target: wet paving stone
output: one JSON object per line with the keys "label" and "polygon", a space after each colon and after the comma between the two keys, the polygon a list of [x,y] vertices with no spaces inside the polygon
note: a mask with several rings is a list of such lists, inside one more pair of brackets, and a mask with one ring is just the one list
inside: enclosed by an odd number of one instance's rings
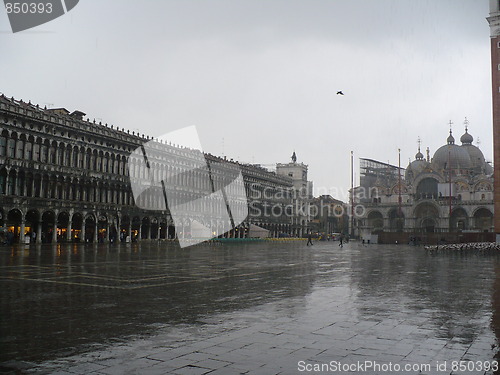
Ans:
{"label": "wet paving stone", "polygon": [[[182,250],[172,244],[145,243],[128,245],[71,245],[0,248],[1,368],[3,372],[81,374],[279,374],[314,373],[319,369],[331,373],[392,373],[371,367],[347,371],[339,366],[357,366],[361,364],[406,366],[404,373],[437,374],[473,373],[494,374],[494,370],[469,366],[470,362],[491,363],[497,355],[500,326],[500,264],[498,256],[486,255],[429,254],[422,248],[405,246],[363,245],[352,242],[340,249],[335,242],[318,242],[311,248],[299,242],[270,242],[217,246],[205,244]],[[452,366],[469,364],[466,373]]]}

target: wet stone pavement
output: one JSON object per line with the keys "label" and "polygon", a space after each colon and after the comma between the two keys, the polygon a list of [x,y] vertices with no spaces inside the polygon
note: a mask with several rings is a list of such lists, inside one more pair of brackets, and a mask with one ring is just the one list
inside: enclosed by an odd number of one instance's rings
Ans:
{"label": "wet stone pavement", "polygon": [[0,372],[46,374],[299,374],[310,373],[389,374],[494,374],[500,331],[500,258],[492,255],[428,254],[423,248],[400,245],[368,245],[352,242],[340,248],[337,242],[318,242],[307,248],[305,241],[269,242],[229,244],[204,244],[181,250],[173,243],[146,243],[127,245],[79,245],[0,247]]}

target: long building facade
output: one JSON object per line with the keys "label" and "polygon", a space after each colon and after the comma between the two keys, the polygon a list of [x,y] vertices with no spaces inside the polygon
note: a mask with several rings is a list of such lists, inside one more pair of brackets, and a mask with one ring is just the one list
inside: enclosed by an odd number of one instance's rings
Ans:
{"label": "long building facade", "polygon": [[[174,223],[168,207],[156,210],[141,209],[135,202],[130,180],[130,154],[137,148],[152,140],[151,137],[84,119],[85,113],[78,111],[70,112],[63,108],[49,109],[1,95],[0,100],[0,233],[10,242],[21,242],[52,243],[64,241],[85,242],[131,241],[149,239],[172,239],[176,237],[189,238],[192,234],[191,219]],[[216,163],[230,172],[237,169],[241,170],[248,199],[248,215],[243,222],[232,228],[223,236],[230,237],[248,237],[251,224],[267,229],[271,236],[279,236],[282,232],[292,236],[302,235],[307,229],[308,223],[296,219],[297,207],[292,179],[255,166],[243,164],[205,153],[206,161]],[[183,178],[182,169],[188,170],[193,162],[183,148],[174,145],[162,144],[159,164],[163,174]],[[189,194],[196,195],[196,187],[203,184],[190,181],[190,189],[178,191],[179,199],[189,199]],[[161,164],[162,153],[175,153],[181,165]],[[184,180],[178,180],[177,184],[183,187]],[[197,219],[194,211],[192,219]]]}

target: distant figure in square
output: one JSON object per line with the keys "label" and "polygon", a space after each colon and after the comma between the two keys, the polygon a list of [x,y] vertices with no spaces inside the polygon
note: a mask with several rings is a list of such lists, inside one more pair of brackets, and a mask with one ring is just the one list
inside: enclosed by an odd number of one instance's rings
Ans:
{"label": "distant figure in square", "polygon": [[313,245],[312,238],[312,236],[310,232],[309,231],[307,238],[308,238],[307,245],[307,246],[312,245]]}
{"label": "distant figure in square", "polygon": [[339,246],[342,247],[343,247],[343,239],[344,237],[342,233],[339,238]]}

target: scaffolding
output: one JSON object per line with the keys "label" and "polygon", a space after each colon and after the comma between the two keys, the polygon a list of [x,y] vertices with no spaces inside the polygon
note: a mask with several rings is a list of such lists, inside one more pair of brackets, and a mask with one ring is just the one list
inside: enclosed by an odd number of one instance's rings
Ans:
{"label": "scaffolding", "polygon": [[372,159],[360,158],[360,186],[367,189],[376,185],[383,185],[389,187],[397,184],[400,177],[404,180],[405,169],[400,167],[378,161]]}

